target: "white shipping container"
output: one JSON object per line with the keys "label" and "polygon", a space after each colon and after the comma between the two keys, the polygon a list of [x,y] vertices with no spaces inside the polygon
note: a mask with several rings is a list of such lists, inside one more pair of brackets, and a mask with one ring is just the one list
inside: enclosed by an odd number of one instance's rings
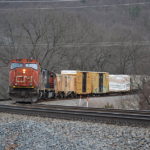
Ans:
{"label": "white shipping container", "polygon": [[75,70],[61,70],[61,74],[77,74],[77,71]]}
{"label": "white shipping container", "polygon": [[109,75],[109,91],[112,92],[126,91],[130,91],[130,76],[128,75]]}

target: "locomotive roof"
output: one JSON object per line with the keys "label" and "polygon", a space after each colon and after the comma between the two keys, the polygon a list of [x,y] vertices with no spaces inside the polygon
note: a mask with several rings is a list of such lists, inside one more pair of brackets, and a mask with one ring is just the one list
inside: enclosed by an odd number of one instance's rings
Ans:
{"label": "locomotive roof", "polygon": [[33,59],[14,59],[9,62],[20,63],[39,63],[37,60]]}

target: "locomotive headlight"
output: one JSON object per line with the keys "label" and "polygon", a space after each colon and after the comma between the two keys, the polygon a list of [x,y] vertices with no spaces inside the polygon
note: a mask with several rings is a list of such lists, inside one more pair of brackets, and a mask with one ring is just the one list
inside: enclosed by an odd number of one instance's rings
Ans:
{"label": "locomotive headlight", "polygon": [[26,69],[23,69],[23,74],[27,73],[26,72]]}

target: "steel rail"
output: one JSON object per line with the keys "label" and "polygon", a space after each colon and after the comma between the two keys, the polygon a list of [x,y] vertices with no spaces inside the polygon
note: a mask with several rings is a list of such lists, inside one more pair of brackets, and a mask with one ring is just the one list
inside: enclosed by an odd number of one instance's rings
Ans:
{"label": "steel rail", "polygon": [[65,110],[63,109],[68,110],[74,110],[78,111],[76,110],[85,111],[89,111],[87,112],[91,111],[98,112],[103,112],[101,111],[106,112],[116,112],[125,113],[129,113],[144,114],[149,114],[150,116],[150,110],[130,110],[114,109],[110,109],[100,108],[86,107],[70,106],[57,105],[53,105],[39,104],[31,104],[33,105],[27,104],[16,104],[16,106],[22,106],[31,107],[29,108],[33,107],[40,108],[42,107],[50,109]]}
{"label": "steel rail", "polygon": [[81,108],[81,107],[72,109],[70,109],[74,107],[69,107],[69,109],[67,106],[63,107],[59,106],[49,106],[45,107],[44,105],[27,105],[23,106],[13,105],[15,106],[9,105],[0,105],[0,112],[10,113],[21,114],[38,116],[42,116],[46,117],[63,119],[72,120],[76,119],[79,120],[79,119],[84,120],[93,120],[97,122],[108,119],[109,120],[113,120],[124,122],[128,122],[128,121],[133,123],[138,122],[141,124],[145,124],[146,123],[149,127],[150,123],[150,112],[142,113],[135,111],[136,112],[131,111],[131,112],[120,110],[120,112],[116,110],[112,111],[106,110],[97,110],[93,108],[92,109],[88,108]]}
{"label": "steel rail", "polygon": [[11,98],[1,98],[0,101],[6,101],[11,100]]}
{"label": "steel rail", "polygon": [[[87,97],[90,98],[95,98],[110,97],[125,96],[131,96],[138,93],[138,91],[129,91],[131,92],[126,92],[120,93],[116,92],[106,93],[108,94],[104,93],[99,94],[101,95],[93,96],[82,96],[82,99],[86,99]],[[38,103],[50,101],[58,101],[63,100],[67,101],[74,100],[79,100],[80,99],[79,95],[78,97],[74,97],[72,98],[70,97],[66,98],[68,97],[60,98],[56,98],[44,99],[40,99],[36,102],[34,103]]]}
{"label": "steel rail", "polygon": [[33,107],[31,106],[35,107],[34,106],[39,107],[43,106],[41,107],[52,108],[58,108],[56,109],[60,108],[61,110],[61,108],[66,109],[71,109],[74,110],[72,109],[78,110],[76,109],[82,110],[86,110],[91,111],[89,110],[94,111],[98,111],[113,112],[118,112],[133,113],[146,113],[150,114],[150,110],[129,110],[117,109],[113,109],[99,108],[89,107],[85,107],[71,106],[56,105],[52,105],[40,104],[35,104],[31,105],[26,105],[29,106]]}

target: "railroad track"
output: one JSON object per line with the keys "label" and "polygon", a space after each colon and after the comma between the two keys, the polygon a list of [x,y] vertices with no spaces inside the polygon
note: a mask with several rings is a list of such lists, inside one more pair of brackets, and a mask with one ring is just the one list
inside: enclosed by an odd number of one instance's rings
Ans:
{"label": "railroad track", "polygon": [[[107,93],[101,93],[100,95],[96,95],[94,97],[94,95],[92,96],[88,95],[90,96],[85,95],[84,97],[84,95],[81,97],[82,99],[86,99],[87,97],[90,98],[108,97],[119,96],[131,95],[139,93],[136,91],[132,92],[134,91],[130,92],[121,92],[123,93],[114,92],[107,94],[109,93],[105,94]],[[72,97],[57,98],[43,99],[43,98],[38,100],[38,101],[34,103],[37,103],[45,102],[52,101],[67,100],[70,101],[68,100],[73,100],[78,99],[76,100],[80,99],[80,97],[81,96],[76,96],[78,97],[74,97],[70,98]],[[4,98],[0,99],[0,101],[8,101],[13,99],[10,98]]]}
{"label": "railroad track", "polygon": [[[90,98],[97,98],[101,97],[99,98],[104,97],[113,97],[114,95],[114,97],[118,96],[122,96],[131,95],[138,94],[138,92],[136,91],[132,92],[126,92],[122,93],[124,92],[120,93],[116,92],[112,93],[114,92],[107,94],[109,93],[105,94],[107,93],[103,93],[100,95],[91,96],[89,95],[90,96],[85,95],[84,97],[84,95],[81,97],[82,99],[86,99],[87,97]],[[76,96],[78,97],[74,97],[70,98],[72,97],[57,98],[43,99],[41,99],[34,103],[37,103],[50,101],[54,101],[65,100],[69,100],[67,101],[72,100],[78,99],[76,100],[80,99],[80,97],[81,96]]]}
{"label": "railroad track", "polygon": [[46,117],[63,119],[72,120],[79,120],[88,121],[101,122],[117,124],[122,125],[129,125],[140,126],[138,125],[146,126],[150,126],[150,111],[139,111],[129,110],[109,109],[91,108],[87,108],[70,106],[50,105],[42,105],[38,104],[30,105],[20,105],[16,104],[18,105],[0,105],[0,112],[11,113],[28,115],[41,116]]}
{"label": "railroad track", "polygon": [[0,101],[7,101],[12,99],[10,98],[4,98],[0,99]]}

